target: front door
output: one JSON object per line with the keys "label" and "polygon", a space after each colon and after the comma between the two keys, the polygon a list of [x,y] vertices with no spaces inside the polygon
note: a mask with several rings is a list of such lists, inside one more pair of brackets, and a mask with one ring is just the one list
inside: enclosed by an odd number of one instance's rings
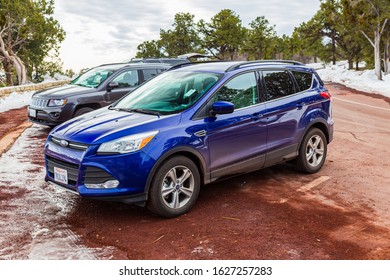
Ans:
{"label": "front door", "polygon": [[108,97],[110,102],[113,102],[121,98],[128,93],[134,90],[140,83],[139,73],[137,69],[130,69],[121,73],[112,80],[111,82],[116,82],[119,86],[115,88],[108,92]]}
{"label": "front door", "polygon": [[259,102],[259,97],[257,83],[257,76],[256,72],[248,72],[234,77],[218,90],[212,101],[227,101],[235,104],[235,109],[233,113],[225,115],[219,115],[209,120],[206,140],[209,152],[209,163],[211,174],[211,182],[221,177],[244,173],[261,168],[264,165],[267,133],[266,125],[263,121],[262,115],[265,108],[263,104]]}

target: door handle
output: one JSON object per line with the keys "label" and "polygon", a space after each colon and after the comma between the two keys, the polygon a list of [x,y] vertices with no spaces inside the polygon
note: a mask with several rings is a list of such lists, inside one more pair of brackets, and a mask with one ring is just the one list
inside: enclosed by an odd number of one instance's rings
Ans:
{"label": "door handle", "polygon": [[257,120],[263,117],[263,114],[259,113],[255,113],[251,115],[253,116],[251,117],[253,120]]}
{"label": "door handle", "polygon": [[303,102],[298,102],[296,105],[296,106],[298,109],[302,109],[302,107],[306,104]]}

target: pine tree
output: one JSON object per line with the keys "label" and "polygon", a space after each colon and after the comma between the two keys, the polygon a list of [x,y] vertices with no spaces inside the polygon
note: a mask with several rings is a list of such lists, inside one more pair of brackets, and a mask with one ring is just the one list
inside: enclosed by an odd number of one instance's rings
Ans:
{"label": "pine tree", "polygon": [[247,39],[245,43],[244,50],[249,53],[249,57],[258,60],[263,59],[267,59],[272,58],[272,51],[273,41],[276,36],[275,26],[270,26],[269,21],[263,16],[260,17],[258,17],[249,24],[250,28],[249,27],[248,32]]}
{"label": "pine tree", "polygon": [[203,47],[206,49],[215,57],[222,60],[233,60],[238,53],[246,37],[246,28],[242,27],[241,19],[236,15],[234,11],[227,9],[222,10],[212,18],[210,23],[206,23],[203,19],[198,24],[198,30],[203,36]]}

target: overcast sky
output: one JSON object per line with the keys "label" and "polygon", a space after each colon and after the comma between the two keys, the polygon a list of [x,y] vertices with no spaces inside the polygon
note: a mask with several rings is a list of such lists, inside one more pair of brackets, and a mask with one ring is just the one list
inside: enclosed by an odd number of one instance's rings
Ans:
{"label": "overcast sky", "polygon": [[66,32],[66,38],[61,47],[61,59],[64,64],[64,68],[78,71],[83,68],[89,68],[103,63],[120,62],[130,59],[135,56],[137,46],[147,40],[158,40],[160,29],[171,29],[175,14],[181,12],[194,14],[196,22],[203,18],[207,23],[215,15],[223,9],[231,9],[239,16],[245,27],[258,16],[265,16],[269,21],[271,25],[275,25],[278,35],[291,35],[293,29],[301,23],[310,19],[319,8],[320,0],[193,0],[77,0],[55,0],[55,17]]}

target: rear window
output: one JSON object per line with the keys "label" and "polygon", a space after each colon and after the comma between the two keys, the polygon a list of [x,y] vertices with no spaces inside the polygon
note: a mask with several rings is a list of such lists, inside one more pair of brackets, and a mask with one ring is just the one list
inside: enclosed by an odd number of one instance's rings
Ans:
{"label": "rear window", "polygon": [[287,71],[275,70],[277,71],[263,71],[263,74],[267,92],[267,100],[271,100],[280,98],[288,96],[295,93],[294,86],[292,79]]}
{"label": "rear window", "polygon": [[292,71],[292,73],[299,87],[300,91],[304,91],[310,89],[312,86],[313,75],[311,73],[303,72]]}
{"label": "rear window", "polygon": [[145,81],[150,79],[154,77],[159,73],[161,73],[161,71],[159,72],[157,72],[157,69],[144,69],[143,71],[144,75],[144,79]]}

